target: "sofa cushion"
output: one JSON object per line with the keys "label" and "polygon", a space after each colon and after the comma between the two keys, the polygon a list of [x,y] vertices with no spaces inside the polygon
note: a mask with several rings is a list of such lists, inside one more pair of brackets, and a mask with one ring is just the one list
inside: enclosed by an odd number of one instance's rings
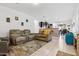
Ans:
{"label": "sofa cushion", "polygon": [[50,34],[51,30],[52,29],[47,28],[45,29],[43,29],[43,33],[46,37],[47,36]]}
{"label": "sofa cushion", "polygon": [[25,29],[24,31],[23,29],[24,33],[30,33],[30,30],[29,29]]}
{"label": "sofa cushion", "polygon": [[26,37],[17,37],[16,40],[17,42],[21,41],[26,40]]}
{"label": "sofa cushion", "polygon": [[20,30],[18,29],[12,29],[11,31],[10,29],[10,34],[17,34],[15,33],[19,34],[20,32]]}

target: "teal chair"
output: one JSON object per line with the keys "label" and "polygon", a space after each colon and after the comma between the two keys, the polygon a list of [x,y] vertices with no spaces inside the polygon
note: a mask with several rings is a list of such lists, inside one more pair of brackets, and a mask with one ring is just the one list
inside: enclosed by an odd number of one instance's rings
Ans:
{"label": "teal chair", "polygon": [[68,32],[65,36],[65,42],[69,45],[73,45],[74,43],[74,34],[72,32]]}

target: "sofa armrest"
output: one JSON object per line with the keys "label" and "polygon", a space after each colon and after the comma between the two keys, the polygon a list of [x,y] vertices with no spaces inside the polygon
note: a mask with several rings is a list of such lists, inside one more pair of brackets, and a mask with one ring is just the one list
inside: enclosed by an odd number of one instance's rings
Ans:
{"label": "sofa armrest", "polygon": [[0,53],[8,53],[9,47],[9,42],[5,41],[0,41]]}

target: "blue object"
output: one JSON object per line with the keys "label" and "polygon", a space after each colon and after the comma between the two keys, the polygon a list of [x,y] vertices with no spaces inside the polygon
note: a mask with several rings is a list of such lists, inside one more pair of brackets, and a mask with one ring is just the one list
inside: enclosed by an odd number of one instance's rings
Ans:
{"label": "blue object", "polygon": [[70,32],[65,35],[65,40],[67,44],[72,45],[73,45],[74,41],[74,34],[71,32]]}

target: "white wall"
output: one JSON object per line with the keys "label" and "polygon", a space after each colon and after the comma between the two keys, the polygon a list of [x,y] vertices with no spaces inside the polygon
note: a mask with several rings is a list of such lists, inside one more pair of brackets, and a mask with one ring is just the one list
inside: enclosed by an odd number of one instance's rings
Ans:
{"label": "white wall", "polygon": [[[32,31],[30,32],[35,32],[35,31],[34,20],[33,22],[34,18],[26,14],[24,14],[20,12],[16,11],[12,9],[1,6],[0,7],[0,37],[4,36],[8,36],[10,28],[11,29],[30,29]],[[7,23],[6,20],[7,17],[10,17],[11,21],[10,23]],[[19,20],[17,21],[15,20],[15,16],[18,16],[19,18]],[[21,22],[24,22],[24,26],[21,26]],[[26,22],[26,19],[28,19],[28,22]]]}
{"label": "white wall", "polygon": [[[52,24],[59,24],[59,23],[71,24],[72,23],[73,11],[74,11],[74,6],[75,6],[75,4],[55,4],[53,3],[53,4],[41,4],[37,6],[39,7],[39,10],[37,9],[36,10],[38,10],[38,12],[37,12],[38,14],[35,13],[34,16],[37,20],[41,20],[41,21],[48,21],[49,23],[52,23]],[[41,11],[39,11],[40,9]],[[39,13],[40,12],[40,13]],[[36,15],[35,15],[36,14]],[[44,16],[44,17],[43,17]]]}
{"label": "white wall", "polygon": [[38,20],[34,20],[35,28],[35,32],[38,33],[40,28],[39,25],[39,21]]}
{"label": "white wall", "polygon": [[79,4],[77,4],[74,9],[74,11],[72,23],[73,26],[72,31],[73,33],[78,34],[79,32]]}
{"label": "white wall", "polygon": [[[37,20],[48,20],[48,22],[50,22],[50,23],[60,23],[60,22],[69,23],[70,20],[72,19],[73,11],[75,5],[75,3],[41,3],[37,5],[33,5],[32,3],[19,3],[19,4],[16,4],[16,3],[5,3],[4,4],[2,3],[2,4],[0,3],[0,5],[5,6],[11,8],[11,9],[15,9],[15,10],[22,12],[32,16],[36,18],[35,19],[37,19]],[[45,17],[43,17],[44,15]],[[66,21],[67,20],[67,21]],[[69,21],[68,20],[69,20]]]}

